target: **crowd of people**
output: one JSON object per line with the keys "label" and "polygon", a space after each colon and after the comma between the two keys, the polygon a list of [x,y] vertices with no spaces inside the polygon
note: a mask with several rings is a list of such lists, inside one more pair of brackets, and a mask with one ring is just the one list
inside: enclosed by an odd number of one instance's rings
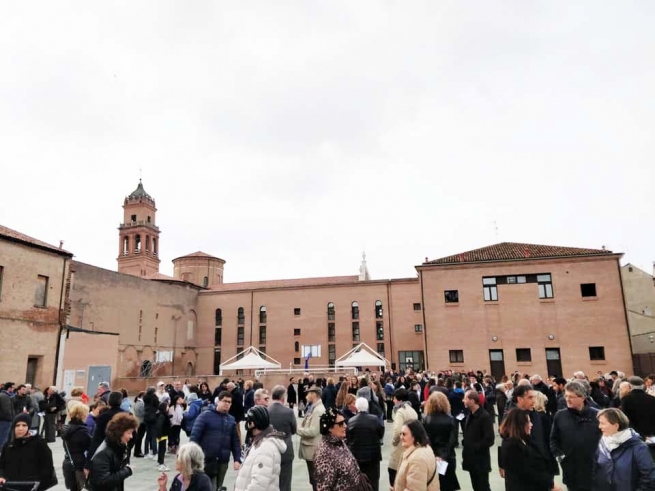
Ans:
{"label": "crowd of people", "polygon": [[[64,451],[62,470],[66,487],[72,491],[121,491],[132,473],[131,458],[151,459],[160,473],[157,481],[160,491],[220,491],[231,466],[236,473],[236,491],[291,490],[294,454],[293,435],[299,436],[298,457],[306,462],[310,486],[316,491],[379,491],[385,430],[392,432],[387,469],[391,491],[459,491],[458,452],[463,470],[468,473],[474,491],[488,491],[497,426],[500,440],[496,459],[506,490],[558,491],[554,478],[561,473],[568,490],[655,490],[655,377],[629,377],[615,371],[590,378],[578,371],[569,379],[515,373],[498,380],[483,372],[407,372],[403,374],[391,372],[380,374],[367,372],[362,377],[314,378],[312,373],[267,390],[260,381],[225,379],[212,391],[206,381],[159,383],[130,398],[125,390],[112,391],[108,382],[101,383],[92,398],[76,387],[68,397],[51,386],[43,393],[29,385],[3,384],[0,394],[0,486],[9,481],[35,481],[43,491],[58,483],[49,445],[59,434]],[[176,475],[169,484],[166,453],[174,455]],[[181,445],[181,432],[187,434],[189,442]]]}

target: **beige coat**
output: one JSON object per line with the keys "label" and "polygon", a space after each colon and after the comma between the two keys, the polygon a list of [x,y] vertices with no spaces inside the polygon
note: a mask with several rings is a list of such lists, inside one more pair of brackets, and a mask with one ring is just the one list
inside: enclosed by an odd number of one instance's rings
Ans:
{"label": "beige coat", "polygon": [[322,438],[320,431],[320,418],[325,412],[325,407],[319,398],[314,404],[310,413],[306,415],[301,425],[297,429],[297,433],[301,438],[299,452],[299,458],[309,461],[313,461],[316,450]]}
{"label": "beige coat", "polygon": [[[430,446],[427,445],[423,447],[417,447],[413,446],[409,448],[403,453],[401,462],[396,475],[394,486],[394,491],[439,491],[439,477],[436,473],[436,465],[435,456]],[[432,477],[432,481],[428,487],[427,483]]]}
{"label": "beige coat", "polygon": [[400,443],[400,436],[403,426],[408,422],[414,420],[418,420],[418,415],[409,402],[405,402],[395,411],[394,418],[394,422],[392,442],[392,451],[389,460],[388,467],[396,471],[399,467],[403,452],[403,449]]}

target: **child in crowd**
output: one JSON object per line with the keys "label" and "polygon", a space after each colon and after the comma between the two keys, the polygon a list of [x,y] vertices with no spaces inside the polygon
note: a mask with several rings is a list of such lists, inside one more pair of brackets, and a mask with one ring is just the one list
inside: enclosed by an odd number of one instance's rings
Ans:
{"label": "child in crowd", "polygon": [[158,465],[157,470],[161,472],[166,472],[170,469],[164,464],[164,460],[171,427],[171,416],[169,413],[169,399],[165,399],[164,402],[160,403],[159,407],[156,413],[156,437],[158,444],[158,457],[157,461]]}

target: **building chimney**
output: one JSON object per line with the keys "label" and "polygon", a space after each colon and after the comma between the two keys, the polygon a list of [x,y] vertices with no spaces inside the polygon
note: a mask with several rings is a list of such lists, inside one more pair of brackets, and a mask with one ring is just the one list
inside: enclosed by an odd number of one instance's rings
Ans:
{"label": "building chimney", "polygon": [[526,258],[530,257],[530,252],[528,247],[525,247],[524,250],[524,257]]}
{"label": "building chimney", "polygon": [[425,257],[425,263],[428,263],[429,262],[429,258],[427,257]]}
{"label": "building chimney", "polygon": [[605,245],[602,245],[602,250],[605,251],[607,250]]}
{"label": "building chimney", "polygon": [[59,248],[60,250],[64,248],[63,247],[64,242],[65,241],[61,240],[59,242]]}

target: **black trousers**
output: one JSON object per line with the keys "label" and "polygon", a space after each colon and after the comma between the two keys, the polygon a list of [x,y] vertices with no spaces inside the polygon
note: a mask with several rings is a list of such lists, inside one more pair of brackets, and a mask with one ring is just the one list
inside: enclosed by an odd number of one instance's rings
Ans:
{"label": "black trousers", "polygon": [[140,455],[143,456],[143,451],[142,444],[146,431],[146,425],[142,422],[139,426],[137,430],[136,435],[134,439],[134,455],[136,456]]}
{"label": "black trousers", "polygon": [[473,491],[490,491],[489,478],[489,472],[469,472]]}
{"label": "black trousers", "polygon": [[393,400],[387,400],[386,403],[386,418],[389,422],[393,420],[393,409],[394,405]]}
{"label": "black trousers", "polygon": [[313,490],[316,491],[315,474],[314,464],[313,461],[311,461],[307,460],[306,463],[308,471],[309,479]]}
{"label": "black trousers", "polygon": [[281,463],[281,469],[279,479],[279,487],[280,491],[291,491],[292,476],[293,460],[284,461],[284,459]]}
{"label": "black trousers", "polygon": [[[358,462],[359,466],[361,472],[367,476],[372,486],[373,491],[379,491],[380,467],[380,461],[368,461],[366,462]],[[389,484],[392,486],[394,484]]]}
{"label": "black trousers", "polygon": [[389,480],[390,486],[394,488],[396,475],[397,474],[397,470],[389,468],[388,467]]}

